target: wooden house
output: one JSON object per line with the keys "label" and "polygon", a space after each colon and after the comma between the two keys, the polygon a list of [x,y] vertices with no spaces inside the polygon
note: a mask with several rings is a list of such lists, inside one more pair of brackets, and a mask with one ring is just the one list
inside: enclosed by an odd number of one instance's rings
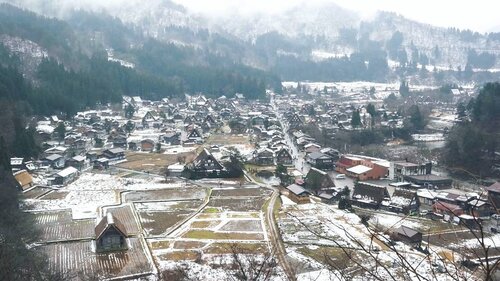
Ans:
{"label": "wooden house", "polygon": [[25,170],[21,170],[17,172],[16,172],[13,174],[16,180],[23,191],[24,191],[34,186],[33,179],[29,172]]}
{"label": "wooden house", "polygon": [[290,185],[285,188],[288,194],[288,197],[294,202],[298,204],[303,204],[310,203],[310,199],[309,198],[310,192],[306,190],[302,187],[296,184],[291,184],[293,185]]}
{"label": "wooden house", "polygon": [[165,134],[161,136],[162,139],[164,143],[167,143],[171,145],[180,145],[181,141],[181,133],[179,132],[166,132]]}
{"label": "wooden house", "polygon": [[395,241],[400,241],[415,247],[420,247],[422,242],[423,234],[420,232],[411,228],[405,226],[401,226],[395,230],[391,236]]}
{"label": "wooden house", "polygon": [[145,151],[152,152],[154,150],[155,146],[155,142],[153,140],[149,139],[145,139],[140,142],[141,146],[141,151]]}
{"label": "wooden house", "polygon": [[58,154],[51,154],[42,159],[42,162],[46,165],[48,165],[53,168],[58,169],[63,168],[64,166],[64,157]]}
{"label": "wooden house", "polygon": [[85,156],[77,155],[67,160],[65,164],[66,167],[73,167],[81,171],[85,166],[86,157]]}
{"label": "wooden house", "polygon": [[53,185],[66,185],[70,183],[76,179],[78,175],[78,170],[73,167],[69,167],[53,175],[53,179],[51,183]]}
{"label": "wooden house", "polygon": [[113,149],[108,149],[103,151],[103,156],[108,159],[113,160],[120,160],[125,158],[125,151],[121,148],[111,148]]}
{"label": "wooden house", "polygon": [[282,148],[276,152],[276,162],[277,164],[288,165],[292,165],[293,163],[293,158],[288,150],[289,149],[287,149],[283,147],[284,148]]}
{"label": "wooden house", "polygon": [[327,190],[331,189],[335,187],[335,184],[331,177],[327,173],[316,168],[312,167],[306,176],[305,181],[305,186],[308,190],[313,191],[316,193],[318,193],[323,190]]}
{"label": "wooden house", "polygon": [[372,208],[379,209],[380,205],[385,198],[390,200],[390,196],[386,187],[384,186],[377,185],[364,182],[357,182],[354,187],[352,198],[352,204],[361,207],[368,208]]}
{"label": "wooden house", "polygon": [[254,160],[255,164],[260,165],[273,165],[274,163],[274,153],[271,149],[267,148],[263,148],[254,152]]}
{"label": "wooden house", "polygon": [[500,182],[497,182],[485,188],[488,194],[488,199],[495,212],[498,214],[500,214]]}
{"label": "wooden house", "polygon": [[324,169],[326,170],[333,169],[334,162],[332,157],[326,154],[319,152],[315,152],[311,153],[306,156],[306,160],[310,165],[319,169]]}
{"label": "wooden house", "polygon": [[388,211],[399,213],[409,214],[413,213],[418,212],[420,206],[420,202],[417,196],[417,192],[415,191],[396,188],[390,199],[382,202],[381,208]]}
{"label": "wooden house", "polygon": [[187,139],[189,142],[202,143],[203,141],[203,137],[199,130],[198,129],[194,129],[190,131],[187,137]]}
{"label": "wooden house", "polygon": [[128,245],[127,241],[128,235],[125,226],[114,216],[110,213],[107,213],[107,215],[101,219],[95,228],[95,234],[96,252],[123,251],[128,249]]}
{"label": "wooden house", "polygon": [[206,172],[215,173],[219,173],[223,171],[224,169],[223,165],[206,149],[203,149],[193,162],[193,168],[195,172],[199,172],[203,173]]}

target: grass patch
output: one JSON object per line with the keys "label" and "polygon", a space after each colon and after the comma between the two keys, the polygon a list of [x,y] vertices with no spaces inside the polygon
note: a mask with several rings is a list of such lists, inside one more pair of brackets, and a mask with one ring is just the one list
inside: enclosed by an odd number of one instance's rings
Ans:
{"label": "grass patch", "polygon": [[206,207],[203,211],[203,213],[218,213],[220,212],[219,208],[213,207]]}
{"label": "grass patch", "polygon": [[175,249],[195,249],[204,247],[206,244],[207,243],[196,241],[175,241],[173,247]]}
{"label": "grass patch", "polygon": [[260,218],[260,213],[254,212],[249,212],[247,213],[228,213],[227,216],[229,218]]}
{"label": "grass patch", "polygon": [[[322,264],[327,264],[329,260],[335,261],[335,265],[342,269],[348,268],[351,264],[350,258],[346,255],[342,249],[334,247],[319,247],[316,249],[312,249],[308,247],[298,247],[298,252],[313,259]],[[356,257],[356,255],[353,256]]]}
{"label": "grass patch", "polygon": [[227,233],[215,232],[207,230],[190,230],[182,236],[185,238],[197,239],[218,240],[263,240],[264,238],[262,234],[245,233],[233,232]]}
{"label": "grass patch", "polygon": [[165,254],[157,256],[162,260],[177,261],[182,261],[189,260],[193,261],[199,258],[201,254],[199,252],[193,251],[175,251]]}
{"label": "grass patch", "polygon": [[154,241],[150,242],[151,247],[153,250],[162,249],[168,249],[170,246],[170,241]]}
{"label": "grass patch", "polygon": [[221,217],[221,213],[201,213],[195,218],[200,219],[204,219],[219,218]]}
{"label": "grass patch", "polygon": [[[242,252],[246,254],[265,254],[268,250],[266,244],[262,243],[238,243],[236,247],[237,247],[238,252]],[[233,251],[232,246],[235,244],[231,243],[212,243],[203,253],[210,254],[231,254]]]}
{"label": "grass patch", "polygon": [[191,225],[190,227],[193,228],[209,228],[217,226],[221,221],[219,220],[213,220],[211,221],[194,221]]}

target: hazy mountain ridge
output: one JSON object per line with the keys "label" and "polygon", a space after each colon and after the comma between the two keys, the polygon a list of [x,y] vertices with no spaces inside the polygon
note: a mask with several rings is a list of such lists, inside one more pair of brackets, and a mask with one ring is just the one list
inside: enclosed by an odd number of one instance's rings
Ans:
{"label": "hazy mountain ridge", "polygon": [[[76,16],[74,8],[103,15],[107,14],[118,19],[142,37],[131,40],[124,40],[126,48],[139,48],[146,38],[154,38],[174,45],[178,47],[194,50],[196,54],[192,60],[206,65],[208,60],[200,59],[200,55],[224,58],[229,61],[260,69],[277,71],[282,79],[299,78],[303,76],[299,73],[280,72],[291,65],[300,72],[300,67],[292,65],[304,62],[313,62],[308,66],[318,68],[313,63],[359,54],[361,59],[366,63],[375,57],[387,57],[390,67],[414,67],[423,64],[429,67],[435,66],[439,69],[466,69],[470,50],[475,50],[478,56],[485,51],[494,63],[486,68],[500,68],[498,37],[466,31],[437,27],[407,19],[394,13],[380,12],[373,18],[366,20],[354,12],[343,8],[333,3],[313,4],[308,3],[275,13],[244,14],[236,13],[216,17],[195,13],[169,0],[152,0],[145,3],[138,0],[97,2],[90,0],[84,0],[74,3],[62,0],[53,1],[41,0],[3,0],[16,5],[31,9],[48,16],[53,16],[70,21],[75,20]],[[392,53],[388,45],[393,36],[398,32],[402,34],[401,44]],[[340,76],[322,77],[316,79],[345,79]],[[103,48],[117,48],[105,41]],[[368,79],[372,76],[361,76],[357,79]],[[119,59],[122,54],[117,50],[116,54]],[[377,75],[378,79],[382,79],[382,75]]]}

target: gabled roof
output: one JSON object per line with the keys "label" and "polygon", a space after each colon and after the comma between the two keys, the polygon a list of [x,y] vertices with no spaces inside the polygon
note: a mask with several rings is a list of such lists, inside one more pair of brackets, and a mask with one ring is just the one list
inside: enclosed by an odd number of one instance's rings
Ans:
{"label": "gabled roof", "polygon": [[419,234],[422,234],[418,231],[413,229],[402,225],[395,231],[399,234],[410,238],[413,238]]}
{"label": "gabled roof", "polygon": [[348,172],[353,173],[358,175],[361,174],[365,173],[371,170],[372,170],[372,168],[362,165],[358,165],[347,169]]}
{"label": "gabled roof", "polygon": [[309,194],[309,192],[302,187],[296,184],[293,184],[288,186],[285,188],[296,195]]}
{"label": "gabled roof", "polygon": [[14,176],[16,180],[21,186],[22,187],[29,185],[33,182],[33,179],[31,175],[25,170],[22,170],[15,173],[14,172]]}
{"label": "gabled roof", "polygon": [[370,199],[377,202],[382,202],[385,198],[389,197],[389,194],[386,187],[368,183],[364,182],[358,182],[355,186],[353,191],[353,195],[352,197],[356,199]]}
{"label": "gabled roof", "polygon": [[320,170],[313,167],[309,170],[309,171],[305,179],[306,185],[307,188],[316,190],[321,189],[335,187],[334,181],[331,178],[326,172]]}
{"label": "gabled roof", "polygon": [[51,155],[50,155],[44,158],[47,160],[52,161],[53,161],[57,160],[61,158],[62,158],[62,156],[58,154],[53,154]]}
{"label": "gabled roof", "polygon": [[95,230],[96,240],[100,238],[109,228],[113,227],[124,236],[127,237],[128,235],[125,226],[114,216],[110,213],[108,212],[106,216],[101,219],[101,220],[95,228]]}
{"label": "gabled roof", "polygon": [[490,185],[491,186],[484,188],[488,191],[491,192],[500,193],[500,182],[495,182],[494,184]]}
{"label": "gabled roof", "polygon": [[308,155],[309,158],[314,160],[321,159],[331,159],[331,156],[328,155],[320,152],[313,152]]}
{"label": "gabled roof", "polygon": [[56,174],[58,176],[63,177],[63,178],[75,173],[79,172],[78,171],[76,168],[69,166],[71,167],[68,167],[61,171]]}

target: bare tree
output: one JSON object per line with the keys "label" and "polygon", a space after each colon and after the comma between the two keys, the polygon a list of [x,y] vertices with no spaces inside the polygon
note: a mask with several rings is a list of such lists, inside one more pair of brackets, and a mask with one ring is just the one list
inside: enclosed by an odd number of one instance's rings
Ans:
{"label": "bare tree", "polygon": [[[477,217],[473,216],[478,229],[474,229],[471,225],[463,224],[459,226],[462,230],[473,235],[476,245],[464,247],[453,251],[459,259],[449,260],[440,253],[442,249],[431,244],[428,237],[426,249],[418,248],[414,251],[409,252],[404,248],[395,243],[388,231],[381,231],[380,227],[367,223],[364,227],[369,238],[369,243],[360,239],[348,231],[341,222],[329,219],[325,222],[316,224],[306,221],[292,213],[288,212],[286,214],[294,219],[301,227],[305,229],[318,239],[329,242],[337,248],[341,250],[343,254],[352,264],[351,271],[341,267],[337,259],[332,256],[327,252],[322,253],[324,264],[339,280],[349,280],[353,278],[353,273],[360,274],[366,278],[374,280],[438,280],[444,277],[448,280],[482,280],[493,281],[495,272],[499,267],[498,247],[487,241],[488,233]],[[326,234],[321,230],[325,223],[338,229],[352,246],[347,246],[336,238]],[[392,264],[382,259],[380,255],[381,251],[379,245],[384,246],[384,251],[392,257]],[[408,217],[404,216],[400,219],[400,223]],[[430,270],[422,270],[423,266]],[[493,256],[496,251],[498,256]]]}

